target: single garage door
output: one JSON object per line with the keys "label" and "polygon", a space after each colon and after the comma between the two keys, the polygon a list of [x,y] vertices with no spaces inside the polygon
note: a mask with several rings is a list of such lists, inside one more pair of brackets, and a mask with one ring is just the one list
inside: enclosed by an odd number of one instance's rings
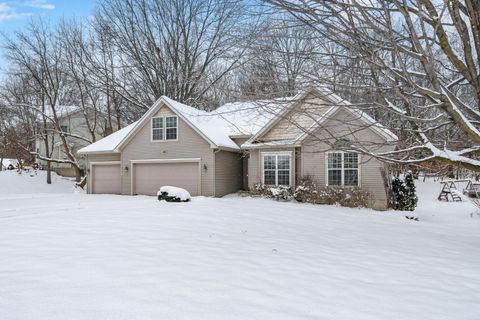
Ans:
{"label": "single garage door", "polygon": [[198,162],[179,162],[175,163],[138,163],[134,164],[134,194],[145,195],[156,195],[161,186],[173,186],[183,188],[187,190],[193,196],[199,195],[199,166]]}
{"label": "single garage door", "polygon": [[121,194],[121,179],[120,164],[109,164],[107,165],[92,165],[92,193],[99,194]]}

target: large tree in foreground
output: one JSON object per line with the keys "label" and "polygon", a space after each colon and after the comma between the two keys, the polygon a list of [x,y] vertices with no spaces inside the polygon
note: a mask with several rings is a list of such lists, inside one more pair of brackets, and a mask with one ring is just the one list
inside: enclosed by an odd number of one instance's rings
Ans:
{"label": "large tree in foreground", "polygon": [[359,0],[315,0],[311,1],[267,0],[269,4],[288,12],[300,22],[315,30],[317,37],[327,38],[344,50],[329,57],[336,62],[338,68],[348,69],[350,81],[344,82],[344,89],[353,92],[374,93],[375,98],[370,100],[370,105],[393,119],[398,119],[397,124],[407,137],[405,142],[398,150],[374,154],[379,158],[387,161],[407,164],[419,163],[430,159],[480,171],[479,153],[480,149],[480,80],[479,63],[480,41],[480,3],[474,0],[401,0],[381,1]]}

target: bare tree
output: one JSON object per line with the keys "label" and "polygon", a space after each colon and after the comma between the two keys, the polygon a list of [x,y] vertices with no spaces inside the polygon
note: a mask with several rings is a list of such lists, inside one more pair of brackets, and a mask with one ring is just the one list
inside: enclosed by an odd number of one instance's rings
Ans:
{"label": "bare tree", "polygon": [[110,36],[120,54],[115,60],[122,66],[122,77],[114,78],[116,90],[131,105],[144,110],[155,100],[162,95],[166,95],[182,102],[199,105],[208,101],[208,94],[226,75],[237,67],[245,50],[240,45],[241,40],[248,39],[248,35],[243,33],[246,16],[242,1],[220,0],[168,0],[164,1],[142,0],[115,0],[113,1],[102,1],[96,16],[97,30]]}
{"label": "bare tree", "polygon": [[267,97],[277,97],[292,96],[306,86],[306,81],[311,78],[307,77],[311,72],[317,58],[317,51],[322,39],[314,38],[311,29],[292,20],[290,16],[284,14],[271,16],[266,12],[265,24],[262,30],[251,45],[249,51],[249,61],[245,66],[239,80],[239,84],[242,95],[256,98],[260,96]]}
{"label": "bare tree", "polygon": [[[50,168],[50,162],[68,163],[75,169],[77,181],[80,181],[80,169],[75,154],[67,140],[67,133],[61,130],[59,123],[60,112],[59,107],[67,101],[68,93],[66,89],[66,76],[63,56],[65,52],[61,42],[55,32],[51,30],[49,25],[39,21],[30,23],[27,29],[23,32],[16,32],[14,38],[6,38],[5,49],[5,55],[12,67],[9,71],[10,76],[30,79],[32,83],[31,88],[35,98],[34,104],[27,104],[21,105],[36,111],[39,116],[38,124],[40,128],[37,132],[43,139],[47,155],[42,155],[35,150],[30,152],[40,159],[47,162],[47,182],[51,183]],[[49,141],[52,133],[59,137],[66,159],[54,159],[49,156],[53,147]]]}

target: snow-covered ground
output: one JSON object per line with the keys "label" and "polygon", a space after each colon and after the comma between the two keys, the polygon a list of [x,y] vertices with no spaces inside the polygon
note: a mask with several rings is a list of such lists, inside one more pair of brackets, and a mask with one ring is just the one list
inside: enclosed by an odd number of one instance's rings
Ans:
{"label": "snow-covered ground", "polygon": [[480,291],[480,217],[469,217],[474,207],[468,203],[443,203],[435,201],[439,184],[418,182],[420,197],[419,222],[408,220],[398,213],[276,202],[271,200],[231,197],[216,199],[198,197],[187,203],[158,202],[155,197],[91,195],[76,192],[72,182],[57,177],[52,186],[43,185],[44,176],[15,175],[8,172],[0,175],[0,320],[109,319],[366,319],[479,319]]}

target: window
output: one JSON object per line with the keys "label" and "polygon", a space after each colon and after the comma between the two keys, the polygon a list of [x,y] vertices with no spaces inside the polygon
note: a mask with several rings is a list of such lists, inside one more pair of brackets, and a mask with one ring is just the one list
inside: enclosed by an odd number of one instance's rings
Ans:
{"label": "window", "polygon": [[153,141],[177,140],[178,132],[178,123],[177,116],[169,116],[165,117],[156,117],[152,118],[151,124],[152,128],[152,132],[151,136]]}
{"label": "window", "polygon": [[290,185],[290,173],[291,159],[291,155],[287,154],[263,154],[263,183],[266,185]]}
{"label": "window", "polygon": [[156,141],[161,140],[163,140],[164,136],[164,122],[163,124],[164,118],[162,117],[154,117],[156,118],[152,118],[152,140]]}
{"label": "window", "polygon": [[358,153],[352,152],[333,152],[327,154],[327,184],[334,186],[359,186],[359,168],[358,164],[359,160]]}
{"label": "window", "polygon": [[177,138],[177,117],[175,116],[165,117],[166,127],[166,132],[165,137],[166,135],[166,140],[176,140]]}
{"label": "window", "polygon": [[66,125],[60,125],[60,130],[63,132],[68,133],[68,126]]}

